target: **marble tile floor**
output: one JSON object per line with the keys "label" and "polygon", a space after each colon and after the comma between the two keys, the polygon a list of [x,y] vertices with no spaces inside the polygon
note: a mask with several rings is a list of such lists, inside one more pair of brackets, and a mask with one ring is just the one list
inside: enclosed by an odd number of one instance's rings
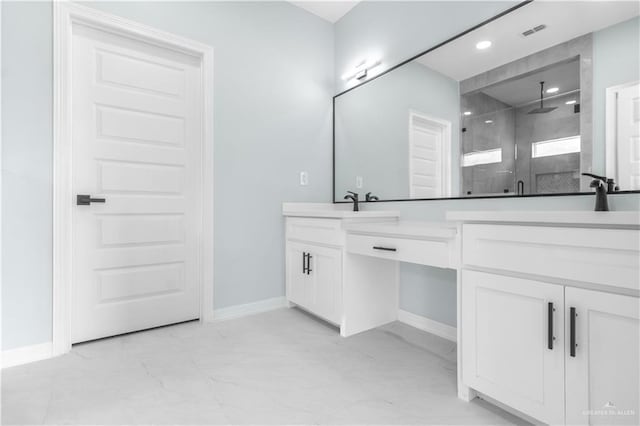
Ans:
{"label": "marble tile floor", "polygon": [[456,398],[455,344],[399,323],[395,323],[345,339],[339,336],[336,329],[296,309],[282,309],[248,317],[215,323],[192,322],[76,345],[68,355],[2,370],[1,424],[286,424],[512,424],[525,422],[481,400],[466,403]]}

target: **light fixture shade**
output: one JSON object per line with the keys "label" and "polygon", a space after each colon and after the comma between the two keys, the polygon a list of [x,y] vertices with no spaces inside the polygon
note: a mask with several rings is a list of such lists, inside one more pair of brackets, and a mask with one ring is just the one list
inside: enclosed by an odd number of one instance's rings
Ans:
{"label": "light fixture shade", "polygon": [[355,78],[359,80],[363,80],[368,76],[368,72],[372,69],[376,67],[381,64],[381,59],[377,58],[376,59],[364,60],[362,61],[349,72],[346,73],[341,76],[342,80],[347,81],[351,80]]}

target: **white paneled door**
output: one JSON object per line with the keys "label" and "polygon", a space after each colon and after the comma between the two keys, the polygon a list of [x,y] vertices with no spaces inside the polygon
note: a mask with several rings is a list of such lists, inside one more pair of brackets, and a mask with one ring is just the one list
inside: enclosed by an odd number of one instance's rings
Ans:
{"label": "white paneled door", "polygon": [[410,111],[409,116],[409,168],[410,198],[438,198],[451,196],[450,181],[450,163],[451,123],[447,121],[430,117],[415,111]]}
{"label": "white paneled door", "polygon": [[72,189],[74,197],[84,195],[96,200],[85,204],[79,198],[73,210],[72,237],[72,304],[71,339],[73,343],[199,318],[200,314],[200,283],[198,259],[198,229],[201,198],[202,80],[201,64],[197,58],[138,40],[83,26],[73,26],[72,45]]}
{"label": "white paneled door", "polygon": [[623,88],[617,93],[616,106],[616,120],[617,154],[618,176],[620,188],[623,190],[640,190],[640,84],[636,84],[631,86]]}

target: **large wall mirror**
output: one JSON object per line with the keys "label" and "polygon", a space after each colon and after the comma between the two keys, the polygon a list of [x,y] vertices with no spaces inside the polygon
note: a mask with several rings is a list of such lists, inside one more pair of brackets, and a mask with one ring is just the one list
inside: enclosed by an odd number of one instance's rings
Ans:
{"label": "large wall mirror", "polygon": [[521,4],[507,12],[335,97],[334,106],[334,201],[341,202],[347,191],[374,194],[380,201],[450,198],[525,196],[589,192],[590,179],[580,174],[591,173],[614,178],[621,191],[640,191],[640,3],[608,1],[582,2],[549,2],[536,1]]}

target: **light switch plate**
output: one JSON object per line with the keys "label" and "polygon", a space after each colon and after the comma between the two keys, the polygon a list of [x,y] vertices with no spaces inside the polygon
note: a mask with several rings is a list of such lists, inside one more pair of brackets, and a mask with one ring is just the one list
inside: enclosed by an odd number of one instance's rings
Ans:
{"label": "light switch plate", "polygon": [[308,174],[306,171],[302,171],[301,173],[300,171],[300,185],[303,186],[307,186],[308,184]]}

